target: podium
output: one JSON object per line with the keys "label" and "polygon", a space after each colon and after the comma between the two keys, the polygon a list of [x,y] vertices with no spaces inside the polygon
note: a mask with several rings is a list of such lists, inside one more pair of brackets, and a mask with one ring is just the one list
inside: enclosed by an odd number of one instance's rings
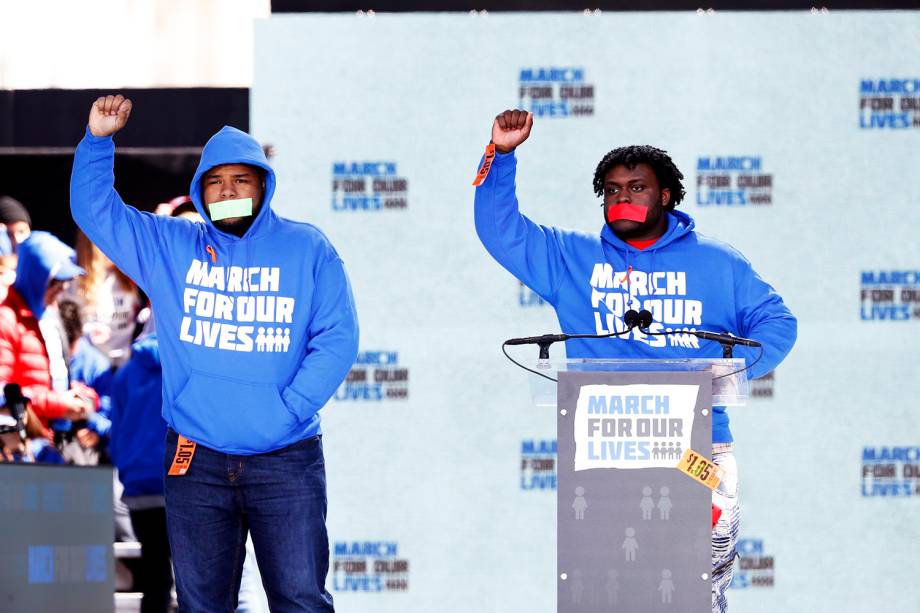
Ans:
{"label": "podium", "polygon": [[[562,613],[644,613],[648,612],[705,613],[711,610],[711,489],[700,481],[718,468],[706,465],[711,456],[712,406],[743,406],[749,390],[742,359],[698,359],[690,360],[563,360],[538,362],[534,370],[558,379],[558,383],[532,376],[534,400],[538,406],[555,408],[557,417],[557,612]],[[682,460],[698,478],[677,470]]]}

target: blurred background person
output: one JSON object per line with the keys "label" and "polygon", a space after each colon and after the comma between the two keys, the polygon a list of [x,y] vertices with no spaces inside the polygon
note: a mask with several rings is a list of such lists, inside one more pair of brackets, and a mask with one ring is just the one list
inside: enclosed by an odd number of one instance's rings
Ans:
{"label": "blurred background person", "polygon": [[190,196],[186,195],[181,195],[172,199],[168,202],[158,204],[155,210],[155,214],[177,217],[181,217],[190,219],[194,221],[202,221],[201,217],[198,213]]}
{"label": "blurred background person", "polygon": [[31,399],[31,406],[50,440],[49,422],[54,419],[83,420],[96,409],[96,399],[83,388],[64,385],[68,389],[53,389],[51,363],[39,323],[49,305],[53,305],[69,281],[84,272],[73,260],[73,250],[48,232],[35,232],[19,246],[16,280],[0,306],[0,381],[19,384],[27,397]]}
{"label": "blurred background person", "polygon": [[30,215],[24,205],[17,200],[9,196],[0,196],[0,231],[6,234],[15,254],[19,245],[27,239],[31,233],[32,229],[32,223]]}
{"label": "blurred background person", "polygon": [[84,324],[84,332],[94,346],[102,352],[116,369],[127,361],[137,326],[137,317],[143,303],[141,293],[136,284],[116,267],[107,256],[78,229],[76,236],[77,262],[87,273],[71,285],[68,295],[81,305]]}
{"label": "blurred background person", "polygon": [[5,299],[9,289],[15,281],[17,259],[11,242],[6,232],[0,232],[0,301]]}
{"label": "blurred background person", "polygon": [[98,449],[101,463],[109,463],[106,452],[110,426],[110,388],[115,372],[106,356],[89,341],[83,333],[83,322],[79,305],[71,300],[62,298],[58,301],[57,308],[66,344],[65,351],[71,384],[82,384],[93,389],[99,398],[99,409],[88,417],[87,422],[74,432],[77,439],[83,447]]}
{"label": "blurred background person", "polygon": [[135,588],[143,593],[141,608],[142,613],[164,612],[169,610],[173,581],[166,524],[163,477],[163,459],[165,452],[166,423],[161,416],[162,394],[162,374],[156,335],[150,335],[139,340],[133,346],[130,359],[115,375],[111,388],[111,407],[110,454],[124,488],[121,499],[128,509],[134,532],[142,547],[140,564],[135,573]]}

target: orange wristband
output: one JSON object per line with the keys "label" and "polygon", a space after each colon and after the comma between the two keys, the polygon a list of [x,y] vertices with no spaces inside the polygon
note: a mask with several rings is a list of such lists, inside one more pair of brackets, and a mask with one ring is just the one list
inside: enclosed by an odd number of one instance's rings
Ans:
{"label": "orange wristband", "polygon": [[485,150],[485,156],[483,161],[472,184],[474,186],[480,186],[488,176],[493,161],[495,157],[495,147],[494,143],[490,143]]}

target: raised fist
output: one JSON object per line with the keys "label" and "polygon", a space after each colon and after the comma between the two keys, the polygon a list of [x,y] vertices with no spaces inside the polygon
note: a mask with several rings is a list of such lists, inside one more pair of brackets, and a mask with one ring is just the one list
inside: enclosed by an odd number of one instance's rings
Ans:
{"label": "raised fist", "polygon": [[99,97],[93,104],[90,111],[88,123],[90,131],[93,135],[98,137],[109,136],[123,128],[126,124],[132,108],[132,102],[121,95]]}
{"label": "raised fist", "polygon": [[501,153],[508,153],[522,143],[529,137],[533,124],[533,114],[526,111],[520,110],[507,110],[497,115],[493,124],[491,137],[497,151]]}

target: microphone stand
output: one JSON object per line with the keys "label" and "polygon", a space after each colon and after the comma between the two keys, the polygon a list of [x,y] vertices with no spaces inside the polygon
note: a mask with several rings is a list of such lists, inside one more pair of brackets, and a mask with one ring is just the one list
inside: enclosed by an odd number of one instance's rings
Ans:
{"label": "microphone stand", "polygon": [[722,350],[722,359],[733,359],[733,346],[738,344],[747,346],[760,348],[760,354],[754,362],[737,372],[748,370],[762,358],[763,354],[762,344],[756,340],[733,336],[729,334],[705,331],[704,330],[652,332],[648,329],[653,322],[651,313],[644,309],[640,312],[630,310],[625,313],[623,319],[627,327],[624,331],[605,334],[550,334],[533,337],[528,337],[509,339],[502,344],[502,351],[511,362],[524,369],[552,381],[557,380],[544,374],[526,367],[514,360],[506,351],[506,346],[513,345],[536,344],[539,349],[537,369],[550,369],[549,356],[549,348],[554,343],[572,339],[603,338],[617,337],[628,333],[636,327],[645,334],[655,336],[673,334],[691,334],[703,340],[711,340],[720,343]]}

